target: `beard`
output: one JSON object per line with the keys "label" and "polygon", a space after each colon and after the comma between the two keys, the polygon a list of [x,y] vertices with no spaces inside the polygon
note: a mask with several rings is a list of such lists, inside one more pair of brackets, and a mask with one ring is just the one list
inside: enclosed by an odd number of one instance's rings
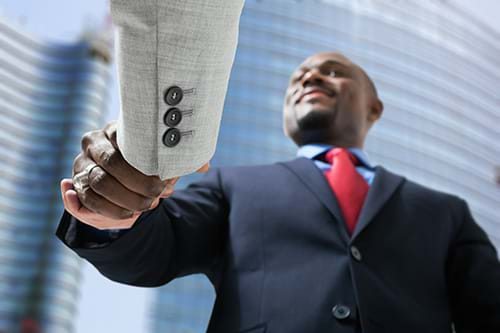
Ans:
{"label": "beard", "polygon": [[333,110],[331,109],[327,109],[323,106],[308,105],[302,107],[302,109],[295,111],[295,118],[298,128],[302,131],[314,130],[327,129],[331,128],[336,114],[336,106]]}
{"label": "beard", "polygon": [[335,120],[337,114],[336,106],[332,109],[327,109],[323,107],[319,107],[312,105],[307,105],[308,109],[295,110],[295,119],[298,129],[297,134],[301,137],[296,139],[302,144],[320,142],[333,136]]}

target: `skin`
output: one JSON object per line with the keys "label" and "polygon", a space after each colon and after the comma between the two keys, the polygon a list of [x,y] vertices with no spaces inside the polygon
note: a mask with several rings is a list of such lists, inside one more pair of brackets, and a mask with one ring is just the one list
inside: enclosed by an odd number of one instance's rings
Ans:
{"label": "skin", "polygon": [[[377,95],[374,85],[364,70],[340,53],[320,53],[307,58],[291,75],[288,88],[285,95],[283,113],[283,129],[286,136],[290,138],[299,146],[309,143],[321,143],[334,145],[338,147],[354,147],[363,148],[366,135],[371,127],[380,117],[383,111],[383,105]],[[318,88],[325,93],[312,94],[298,100],[300,95],[307,89]]]}
{"label": "skin", "polygon": [[[116,122],[111,122],[102,130],[91,131],[85,134],[82,139],[82,152],[75,158],[73,166],[73,177],[84,170],[87,166],[97,164],[89,173],[89,186],[82,191],[76,191],[72,179],[62,179],[60,184],[62,197],[65,209],[79,220],[100,230],[131,227],[143,211],[156,208],[161,198],[169,197],[173,192],[175,184],[180,177],[162,180],[157,176],[146,176],[126,162],[118,148],[116,141]],[[196,171],[206,173],[209,169],[209,162]]]}
{"label": "skin", "polygon": [[[357,147],[362,149],[368,131],[380,117],[383,111],[383,105],[378,97],[373,83],[364,70],[340,53],[318,53],[306,59],[292,74],[284,99],[283,112],[283,129],[286,136],[290,138],[299,146],[309,143],[322,143],[334,145],[338,147]],[[146,176],[128,164],[121,154],[116,143],[116,122],[111,122],[104,129],[86,133],[82,139],[82,152],[74,159],[73,176],[84,171],[88,165],[98,164],[89,173],[89,186],[82,191],[76,191],[72,179],[62,179],[61,184],[61,193],[65,209],[77,219],[98,229],[128,228],[132,226],[143,211],[156,208],[160,199],[170,196],[179,177],[163,180],[156,176]],[[207,172],[210,168],[208,162],[196,172]],[[300,97],[304,93],[311,89],[320,90],[315,93]]]}

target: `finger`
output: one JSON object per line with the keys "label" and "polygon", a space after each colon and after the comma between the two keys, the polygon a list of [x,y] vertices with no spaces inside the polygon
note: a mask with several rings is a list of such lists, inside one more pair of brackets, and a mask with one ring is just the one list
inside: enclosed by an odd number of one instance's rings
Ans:
{"label": "finger", "polygon": [[197,170],[197,172],[203,173],[208,172],[208,171],[210,167],[210,162],[207,162],[207,163]]}
{"label": "finger", "polygon": [[80,204],[68,200],[66,193],[68,191],[73,189],[73,185],[71,179],[63,178],[60,183],[61,190],[61,194],[64,207],[67,211],[73,215],[79,208]]}
{"label": "finger", "polygon": [[64,179],[61,183],[61,191],[63,196],[63,200],[65,208],[68,212],[79,220],[83,220],[89,215],[96,214],[89,210],[81,204],[78,197],[76,192],[73,188],[72,179]]}
{"label": "finger", "polygon": [[98,229],[104,230],[118,228],[130,228],[135,222],[142,212],[135,212],[129,219],[115,220],[98,214],[89,210],[80,204],[77,194],[73,189],[72,180],[70,179],[63,179],[61,182],[61,190],[65,208],[69,213],[80,221]]}
{"label": "finger", "polygon": [[118,144],[117,143],[117,139],[116,134],[117,136],[117,130],[116,121],[112,121],[106,125],[103,131],[104,131],[106,137],[107,137],[114,147],[114,148],[119,150]]}
{"label": "finger", "polygon": [[75,175],[83,171],[89,165],[94,165],[95,163],[92,159],[88,157],[85,154],[81,153],[75,157],[73,164],[73,173],[72,177],[75,177]]}
{"label": "finger", "polygon": [[[76,192],[77,195],[82,205],[90,211],[98,214],[112,219],[119,220],[130,218],[133,214],[133,211],[126,209],[115,204],[109,201],[105,198],[96,193],[91,187],[86,187],[81,191]],[[83,206],[78,211],[79,213],[88,213],[85,210],[82,212]]]}
{"label": "finger", "polygon": [[88,176],[89,178],[89,185],[94,191],[94,192],[108,200],[116,205],[131,211],[140,211],[147,210],[151,205],[153,201],[153,198],[146,197],[139,194],[128,189],[119,182],[112,176],[104,171],[100,166],[96,166]]}
{"label": "finger", "polygon": [[159,196],[161,198],[165,198],[171,196],[174,190],[174,188],[175,184],[180,177],[175,177],[173,178],[167,179],[162,181],[162,182],[165,186],[164,190],[162,192]]}
{"label": "finger", "polygon": [[181,177],[175,177],[173,178],[167,179],[165,184],[167,185],[170,184],[174,185],[179,179]]}
{"label": "finger", "polygon": [[149,210],[154,209],[158,206],[160,199],[160,197],[159,197],[155,199],[152,204],[150,208],[151,209]]}
{"label": "finger", "polygon": [[132,191],[147,197],[154,198],[158,196],[163,190],[164,186],[158,176],[149,176],[142,173],[126,162],[120,151],[114,148],[110,141],[106,137],[102,131],[93,134],[92,142],[86,147],[86,151],[87,155],[125,187]]}
{"label": "finger", "polygon": [[[98,167],[98,165],[90,159],[86,158],[82,158],[77,162],[74,165],[72,181],[73,188],[76,192],[81,191],[82,188],[87,186],[90,179],[90,175],[94,168]],[[80,171],[78,170],[84,166],[83,170]]]}
{"label": "finger", "polygon": [[164,198],[171,196],[174,190],[174,188],[175,184],[167,184],[165,188],[162,192],[159,197]]}
{"label": "finger", "polygon": [[64,195],[67,190],[72,189],[72,183],[71,179],[65,178],[63,178],[60,183],[60,189],[63,202],[66,204],[65,200],[66,200]]}

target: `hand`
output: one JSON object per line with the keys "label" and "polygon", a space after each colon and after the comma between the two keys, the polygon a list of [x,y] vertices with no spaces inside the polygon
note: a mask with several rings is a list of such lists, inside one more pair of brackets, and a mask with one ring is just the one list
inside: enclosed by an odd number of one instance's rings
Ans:
{"label": "hand", "polygon": [[[86,133],[82,139],[82,152],[75,158],[73,166],[73,179],[62,179],[61,184],[61,193],[65,209],[77,219],[98,229],[130,228],[144,211],[156,208],[160,199],[170,196],[179,177],[162,181],[158,176],[149,176],[142,173],[126,162],[116,144],[116,122],[111,122],[102,130],[98,130]],[[196,171],[206,173],[209,169],[209,162]],[[88,184],[83,184],[81,180],[88,180]]]}

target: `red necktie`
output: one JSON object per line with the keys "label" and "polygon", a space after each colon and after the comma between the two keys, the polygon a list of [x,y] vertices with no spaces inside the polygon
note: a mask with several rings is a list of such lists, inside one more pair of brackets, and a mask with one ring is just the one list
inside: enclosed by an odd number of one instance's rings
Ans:
{"label": "red necktie", "polygon": [[366,181],[357,171],[354,165],[359,163],[356,157],[345,148],[333,148],[326,153],[325,158],[328,163],[332,164],[331,169],[324,172],[330,186],[335,194],[348,228],[351,235],[355,227],[361,209],[369,187]]}

